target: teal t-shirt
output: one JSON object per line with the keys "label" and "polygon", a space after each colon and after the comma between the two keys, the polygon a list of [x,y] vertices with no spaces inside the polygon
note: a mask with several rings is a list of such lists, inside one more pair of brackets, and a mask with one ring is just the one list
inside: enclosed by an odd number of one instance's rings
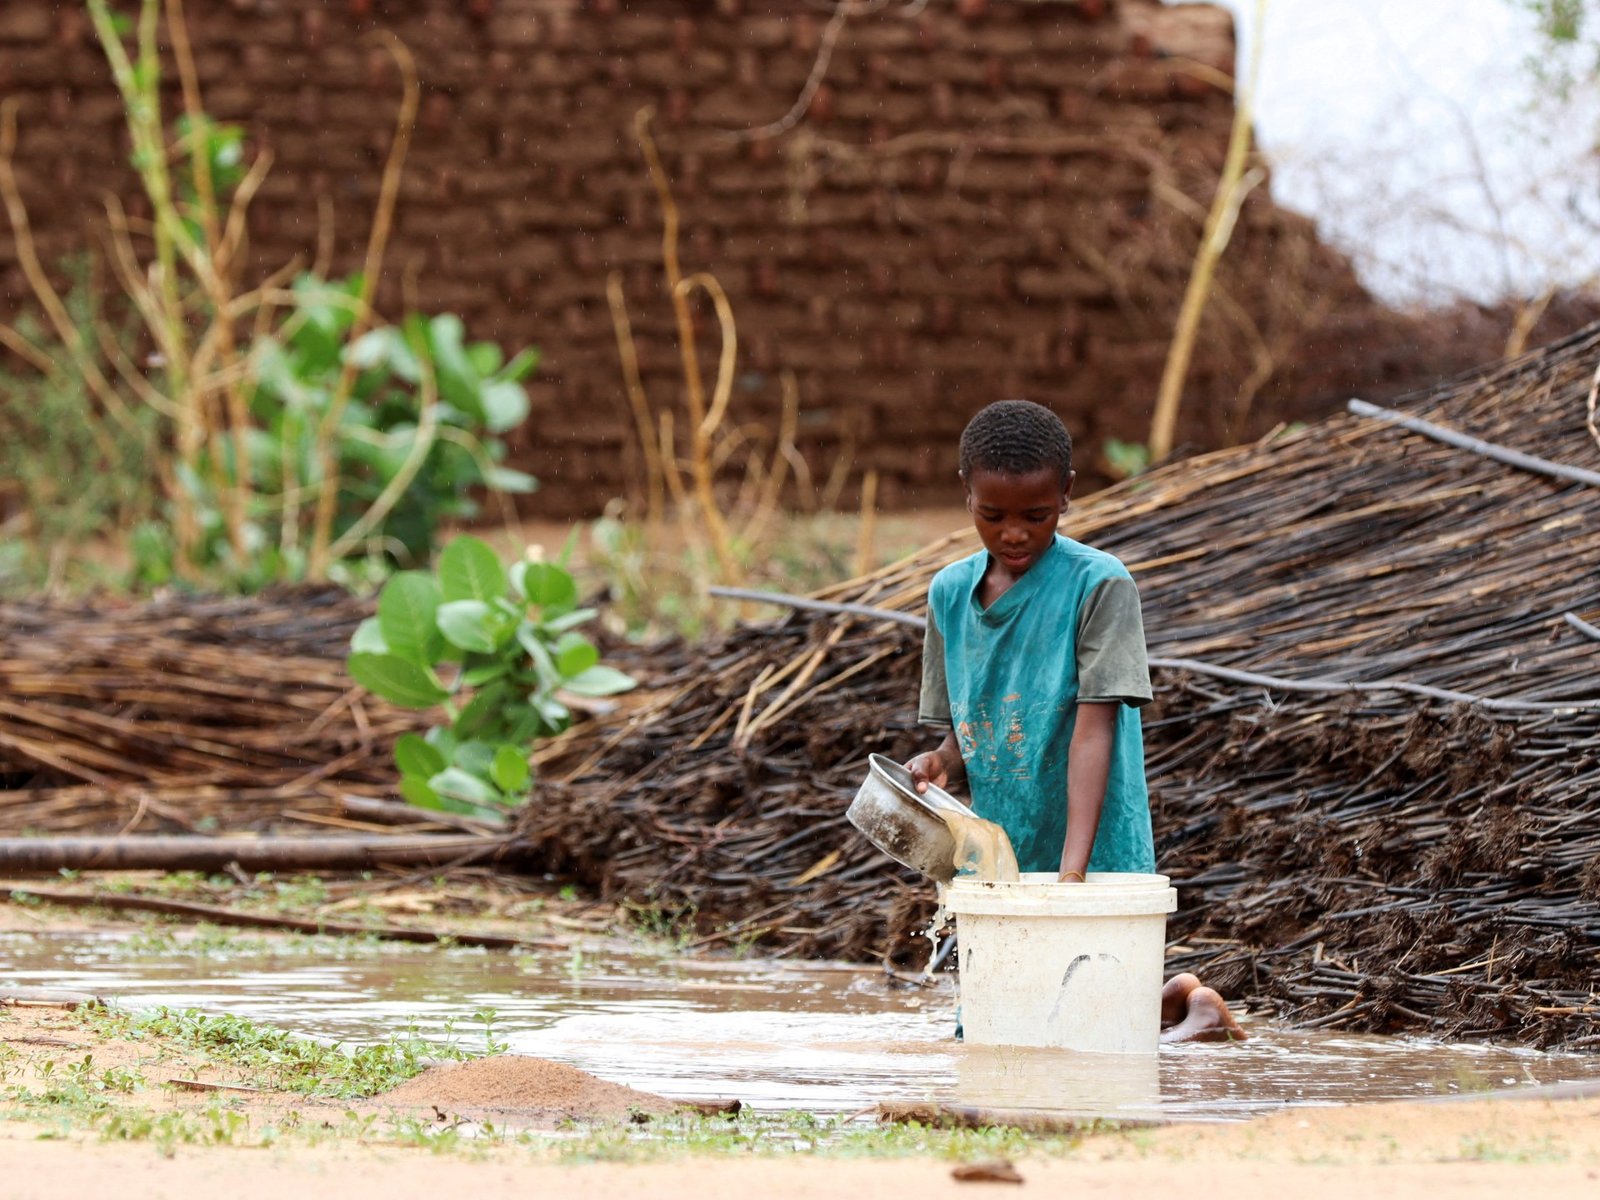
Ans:
{"label": "teal t-shirt", "polygon": [[1043,557],[986,610],[979,602],[979,589],[989,558],[983,550],[941,570],[931,583],[921,719],[954,728],[963,758],[974,811],[1006,828],[1022,871],[1058,871],[1066,830],[1068,751],[1080,701],[1119,702],[1107,791],[1088,869],[1103,872],[1153,872],[1154,855],[1138,706],[1150,700],[1147,662],[1136,589],[1127,570],[1114,556],[1058,535]]}

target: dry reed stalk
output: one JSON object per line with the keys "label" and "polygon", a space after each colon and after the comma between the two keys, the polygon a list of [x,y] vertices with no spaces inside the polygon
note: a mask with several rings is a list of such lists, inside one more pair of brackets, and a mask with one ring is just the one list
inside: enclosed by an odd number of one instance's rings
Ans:
{"label": "dry reed stalk", "polygon": [[625,392],[635,424],[635,430],[646,471],[646,528],[652,536],[661,528],[665,507],[665,483],[661,452],[658,446],[654,419],[639,369],[637,351],[619,272],[612,272],[607,278],[607,294],[624,377]]}
{"label": "dry reed stalk", "polygon": [[[682,361],[691,449],[690,473],[694,483],[694,494],[720,574],[729,580],[737,572],[737,564],[724,517],[716,500],[710,462],[711,435],[716,427],[707,428],[708,419],[715,413],[719,422],[721,414],[707,405],[689,296],[680,264],[678,244],[680,216],[665,169],[649,127],[654,111],[649,106],[640,110],[634,121],[635,138],[640,146],[663,213],[662,260],[676,321],[680,356]],[[728,325],[724,324],[723,358],[730,350]]]}
{"label": "dry reed stalk", "polygon": [[392,57],[401,76],[403,95],[381,181],[378,202],[368,239],[363,268],[361,291],[355,319],[348,333],[340,374],[317,433],[317,452],[321,467],[309,560],[309,578],[323,579],[331,560],[332,529],[338,503],[338,478],[337,445],[339,426],[358,372],[355,357],[348,351],[370,327],[375,314],[372,305],[398,199],[399,185],[420,101],[420,86],[413,57],[404,44],[394,35],[383,30],[377,37]]}
{"label": "dry reed stalk", "polygon": [[869,469],[863,479],[860,513],[854,560],[854,574],[859,577],[868,573],[872,568],[877,512],[876,499],[879,479],[877,469]]}
{"label": "dry reed stalk", "polygon": [[1222,172],[1201,239],[1158,390],[1149,439],[1151,461],[1162,461],[1171,454],[1184,381],[1217,263],[1227,245],[1242,202],[1255,185],[1266,177],[1262,170],[1245,171],[1251,136],[1253,107],[1259,79],[1264,22],[1269,0],[1257,0],[1255,31],[1247,83],[1242,92],[1235,87],[1234,117]]}

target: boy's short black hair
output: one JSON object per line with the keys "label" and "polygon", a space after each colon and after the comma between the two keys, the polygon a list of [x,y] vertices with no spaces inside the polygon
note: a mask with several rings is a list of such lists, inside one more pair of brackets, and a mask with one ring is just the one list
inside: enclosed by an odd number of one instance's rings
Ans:
{"label": "boy's short black hair", "polygon": [[1028,474],[1046,467],[1055,468],[1064,487],[1072,472],[1072,449],[1070,435],[1061,420],[1048,408],[1027,400],[1013,399],[991,403],[976,414],[962,433],[959,446],[959,469],[963,480],[970,480],[973,471],[981,469],[1009,475]]}

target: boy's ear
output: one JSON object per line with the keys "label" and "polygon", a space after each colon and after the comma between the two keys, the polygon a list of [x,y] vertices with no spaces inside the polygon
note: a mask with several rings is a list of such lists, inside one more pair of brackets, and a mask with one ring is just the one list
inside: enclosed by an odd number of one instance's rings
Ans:
{"label": "boy's ear", "polygon": [[1076,470],[1068,471],[1064,485],[1062,499],[1064,508],[1071,498],[1076,478]]}

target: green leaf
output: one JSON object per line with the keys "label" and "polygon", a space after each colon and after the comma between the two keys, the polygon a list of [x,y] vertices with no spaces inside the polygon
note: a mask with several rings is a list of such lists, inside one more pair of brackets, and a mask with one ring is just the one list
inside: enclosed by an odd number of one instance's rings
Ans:
{"label": "green leaf", "polygon": [[384,368],[405,383],[415,385],[421,381],[422,373],[416,354],[401,331],[390,325],[366,332],[349,350],[351,361],[361,370]]}
{"label": "green leaf", "polygon": [[[504,721],[504,712],[511,698],[511,690],[507,684],[495,683],[479,691],[456,719],[454,726],[458,734],[465,738],[474,739],[487,735],[498,740]],[[466,742],[452,755],[452,761],[462,764],[464,754],[471,754]],[[487,759],[483,764],[483,773],[487,773]]]}
{"label": "green leaf", "polygon": [[578,695],[593,697],[603,697],[627,691],[635,687],[637,681],[625,673],[605,665],[594,665],[575,677],[565,680],[561,686],[566,690]]}
{"label": "green leaf", "polygon": [[464,327],[460,318],[452,314],[441,314],[428,321],[426,327],[427,349],[433,363],[439,392],[443,399],[479,423],[487,423],[487,417],[481,395],[481,380],[466,352],[464,345]]}
{"label": "green leaf", "polygon": [[484,384],[479,394],[486,425],[493,433],[505,432],[521,424],[528,417],[530,406],[527,393],[519,383],[506,381]]}
{"label": "green leaf", "polygon": [[429,785],[425,778],[404,774],[399,785],[399,790],[403,798],[409,803],[417,807],[437,811],[445,808],[441,798]]}
{"label": "green leaf", "polygon": [[441,796],[452,798],[487,807],[495,805],[503,799],[490,784],[461,768],[452,766],[436,774],[428,780],[428,785]]}
{"label": "green leaf", "polygon": [[535,708],[526,704],[514,704],[507,707],[504,715],[506,720],[508,741],[517,745],[527,745],[537,738],[560,731],[558,727],[553,726],[546,722]]}
{"label": "green leaf", "polygon": [[343,347],[342,339],[354,320],[353,298],[359,291],[359,279],[340,281],[324,281],[308,273],[295,280],[292,287],[296,300],[296,315],[302,319],[292,338],[294,348],[303,355],[303,368],[298,374],[304,379],[309,372],[321,373],[338,365]]}
{"label": "green leaf", "polygon": [[491,341],[481,341],[467,345],[465,353],[470,363],[478,375],[487,379],[500,371],[503,364],[503,353],[498,345]]}
{"label": "green leaf", "polygon": [[491,662],[464,671],[461,678],[464,687],[476,688],[502,678],[509,673],[511,666],[505,662]]}
{"label": "green leaf", "polygon": [[548,647],[540,631],[536,627],[524,622],[517,631],[517,640],[528,653],[537,675],[544,687],[552,688],[562,683],[562,678]]}
{"label": "green leaf", "polygon": [[521,592],[530,603],[542,609],[564,610],[576,603],[578,596],[577,585],[572,575],[558,565],[546,562],[519,562],[513,569],[517,574]]}
{"label": "green leaf", "polygon": [[360,686],[388,701],[408,708],[427,708],[443,702],[450,694],[427,667],[391,654],[363,653],[350,654],[347,664],[348,673]]}
{"label": "green leaf", "polygon": [[553,732],[559,732],[567,727],[571,719],[571,713],[567,706],[552,696],[542,696],[535,699],[535,709],[543,720]]}
{"label": "green leaf", "polygon": [[508,582],[505,570],[493,549],[479,539],[464,535],[455,538],[441,553],[438,568],[439,579],[444,599],[451,601],[462,600],[490,601],[507,593]]}
{"label": "green leaf", "polygon": [[530,347],[518,353],[513,359],[497,372],[497,379],[519,382],[533,372],[539,365],[542,355],[538,349]]}
{"label": "green leaf", "polygon": [[378,619],[374,617],[362,620],[351,638],[351,652],[381,655],[388,655],[389,647],[381,632]]}
{"label": "green leaf", "polygon": [[489,606],[480,600],[456,600],[440,605],[437,611],[437,627],[451,644],[467,651],[485,654],[492,654],[496,648],[496,633],[491,624],[492,616]]}
{"label": "green leaf", "polygon": [[555,645],[553,652],[557,668],[562,675],[570,678],[581,675],[599,662],[600,656],[598,649],[586,638],[574,632],[569,632],[562,635]]}
{"label": "green leaf", "polygon": [[456,766],[481,779],[488,779],[499,744],[477,739],[461,742],[452,758],[450,765]]}
{"label": "green leaf", "polygon": [[584,624],[598,616],[598,610],[591,608],[580,608],[545,620],[540,623],[544,630],[554,633],[560,633]]}
{"label": "green leaf", "polygon": [[528,783],[531,773],[526,754],[511,745],[501,745],[496,752],[491,769],[490,776],[495,785],[503,792],[510,794],[521,792]]}
{"label": "green leaf", "polygon": [[441,595],[439,587],[431,575],[420,571],[405,571],[396,574],[385,584],[378,601],[378,619],[383,637],[393,655],[429,665],[439,658],[441,626],[435,622],[440,607]]}
{"label": "green leaf", "polygon": [[439,750],[414,733],[400,735],[395,744],[395,761],[404,776],[417,777],[424,780],[441,771],[448,765],[446,758]]}
{"label": "green leaf", "polygon": [[483,481],[485,486],[492,490],[505,493],[523,494],[532,493],[538,489],[538,482],[535,477],[527,473],[508,468],[493,466],[483,473]]}
{"label": "green leaf", "polygon": [[1108,465],[1116,476],[1126,478],[1142,474],[1149,468],[1151,461],[1150,447],[1142,443],[1125,441],[1109,437],[1103,443],[1102,450]]}
{"label": "green leaf", "polygon": [[579,527],[575,524],[570,530],[559,552],[553,561],[555,565],[564,570],[570,570],[570,564],[579,539]]}

